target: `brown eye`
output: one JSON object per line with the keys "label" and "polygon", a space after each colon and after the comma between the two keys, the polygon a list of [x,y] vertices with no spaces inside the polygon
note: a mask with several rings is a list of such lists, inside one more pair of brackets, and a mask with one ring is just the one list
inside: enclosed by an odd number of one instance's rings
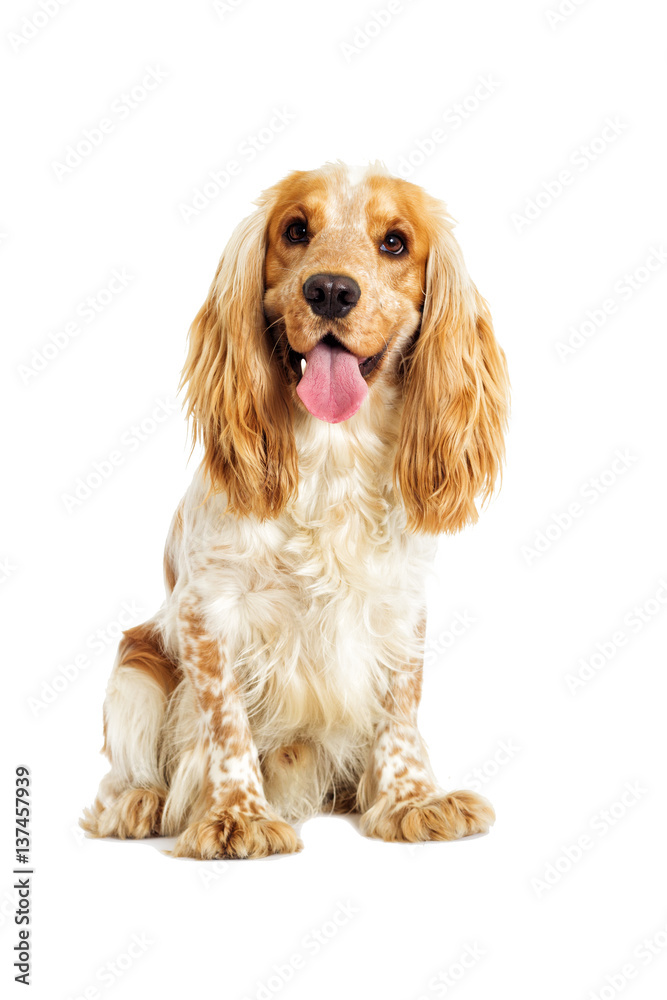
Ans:
{"label": "brown eye", "polygon": [[288,240],[293,243],[303,243],[307,242],[307,226],[305,222],[292,222],[288,227],[285,234]]}
{"label": "brown eye", "polygon": [[406,248],[403,239],[396,233],[388,233],[380,247],[380,250],[389,253],[396,255],[400,254]]}

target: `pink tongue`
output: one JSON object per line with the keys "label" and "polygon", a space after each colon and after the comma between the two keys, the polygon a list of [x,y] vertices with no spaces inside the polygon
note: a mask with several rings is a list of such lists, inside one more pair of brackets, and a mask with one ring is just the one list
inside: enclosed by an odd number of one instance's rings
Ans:
{"label": "pink tongue", "polygon": [[297,392],[302,401],[313,416],[331,423],[336,423],[346,420],[356,412],[367,395],[368,388],[359,370],[359,359],[341,347],[333,347],[321,342],[306,355],[306,370],[297,386]]}

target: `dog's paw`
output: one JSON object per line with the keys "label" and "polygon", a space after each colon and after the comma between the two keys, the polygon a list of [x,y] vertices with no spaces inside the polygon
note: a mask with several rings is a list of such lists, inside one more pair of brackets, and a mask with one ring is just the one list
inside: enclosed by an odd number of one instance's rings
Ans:
{"label": "dog's paw", "polygon": [[173,856],[205,859],[226,858],[230,859],[259,858],[278,853],[297,853],[303,846],[292,826],[279,819],[266,816],[250,816],[228,812],[218,816],[209,817],[191,825],[180,835],[172,852]]}
{"label": "dog's paw", "polygon": [[495,820],[495,812],[488,800],[472,791],[461,790],[431,798],[423,802],[405,802],[395,803],[382,799],[373,805],[361,818],[362,830],[368,836],[380,838],[386,841],[408,842],[454,840],[479,833],[486,833]]}
{"label": "dog's paw", "polygon": [[93,837],[111,837],[140,839],[160,834],[161,820],[165,797],[161,791],[154,789],[129,788],[120,793],[109,802],[103,804],[98,797],[91,809],[85,809],[79,825]]}

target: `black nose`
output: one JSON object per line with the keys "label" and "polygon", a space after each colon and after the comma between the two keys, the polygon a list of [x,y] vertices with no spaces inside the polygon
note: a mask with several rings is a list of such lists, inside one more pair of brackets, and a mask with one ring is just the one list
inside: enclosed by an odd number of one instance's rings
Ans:
{"label": "black nose", "polygon": [[310,307],[315,314],[328,318],[342,318],[357,304],[361,293],[357,282],[350,276],[321,273],[310,276],[303,285],[303,294]]}

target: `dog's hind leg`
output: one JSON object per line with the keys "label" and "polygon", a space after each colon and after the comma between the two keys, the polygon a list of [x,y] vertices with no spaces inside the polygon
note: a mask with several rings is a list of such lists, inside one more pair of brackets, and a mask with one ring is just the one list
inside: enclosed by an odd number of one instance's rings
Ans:
{"label": "dog's hind leg", "polygon": [[104,752],[110,761],[112,770],[103,778],[94,805],[85,811],[80,823],[84,830],[96,837],[141,838],[160,833],[162,812],[167,792],[165,779],[159,761],[159,749],[168,700],[179,680],[178,669],[163,650],[158,632],[151,621],[124,632],[107,690],[104,708]]}

